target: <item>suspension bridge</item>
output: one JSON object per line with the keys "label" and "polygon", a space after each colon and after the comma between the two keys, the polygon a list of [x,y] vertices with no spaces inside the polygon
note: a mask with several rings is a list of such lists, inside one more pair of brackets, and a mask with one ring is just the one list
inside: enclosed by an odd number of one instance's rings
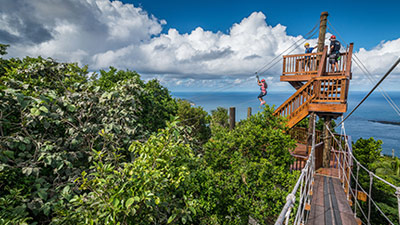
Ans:
{"label": "suspension bridge", "polygon": [[[363,165],[354,157],[352,150],[351,137],[346,134],[344,122],[381,83],[399,63],[400,59],[396,62],[363,100],[343,119],[343,115],[347,110],[347,100],[349,87],[352,76],[351,67],[354,60],[362,70],[366,69],[357,57],[353,59],[353,43],[347,45],[345,52],[340,53],[339,70],[335,70],[327,62],[329,49],[324,45],[328,13],[324,12],[321,14],[317,53],[300,54],[283,56],[283,68],[280,80],[291,84],[296,92],[274,111],[275,116],[283,116],[287,118],[291,136],[298,142],[296,148],[291,153],[296,161],[290,166],[290,170],[301,170],[300,175],[293,189],[287,197],[286,202],[275,224],[308,224],[315,225],[326,224],[330,225],[361,224],[371,224],[371,213],[379,213],[385,220],[380,224],[400,224],[400,187],[393,184],[378,176]],[[393,196],[397,197],[398,209],[398,220],[394,221],[389,218],[372,196],[372,189],[375,182],[379,182],[393,190]],[[331,119],[342,118],[340,124],[341,131],[339,135],[330,127]],[[369,176],[369,187],[361,186],[358,178],[361,171]],[[323,132],[315,130],[315,120],[316,116],[324,119]],[[400,115],[397,105],[393,101],[385,92],[381,90],[382,94],[395,111]],[[306,117],[309,117],[309,129],[295,127],[295,125]],[[362,207],[361,204],[367,204],[368,207]]]}

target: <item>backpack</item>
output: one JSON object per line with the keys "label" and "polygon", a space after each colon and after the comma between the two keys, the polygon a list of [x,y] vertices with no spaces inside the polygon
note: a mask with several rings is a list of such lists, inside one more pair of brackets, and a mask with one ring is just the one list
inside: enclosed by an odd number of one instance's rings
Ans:
{"label": "backpack", "polygon": [[339,41],[335,40],[334,44],[333,42],[334,47],[334,51],[336,52],[340,52],[339,51],[341,47],[341,45]]}

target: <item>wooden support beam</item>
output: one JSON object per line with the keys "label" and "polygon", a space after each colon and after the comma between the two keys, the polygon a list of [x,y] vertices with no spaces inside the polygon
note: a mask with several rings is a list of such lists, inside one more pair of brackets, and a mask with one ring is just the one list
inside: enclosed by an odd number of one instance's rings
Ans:
{"label": "wooden support beam", "polygon": [[292,75],[284,76],[280,76],[280,81],[286,81],[284,82],[288,81],[286,82],[295,81],[306,82],[313,78],[317,76],[317,74],[310,74],[306,75]]}
{"label": "wooden support beam", "polygon": [[309,103],[308,110],[310,112],[319,112],[336,113],[345,113],[347,109],[347,104],[323,104],[311,103],[310,105]]}
{"label": "wooden support beam", "polygon": [[252,114],[252,108],[250,107],[248,107],[247,114],[247,118],[250,118]]}
{"label": "wooden support beam", "polygon": [[350,43],[349,48],[347,55],[347,59],[345,72],[346,78],[347,76],[350,80],[351,78],[351,67],[352,57],[352,53],[354,45],[354,43]]}
{"label": "wooden support beam", "polygon": [[324,48],[325,42],[325,38],[327,23],[328,12],[322,12],[320,18],[319,36],[318,41],[318,52],[322,52]]}
{"label": "wooden support beam", "polygon": [[331,140],[331,136],[330,136],[328,128],[330,129],[331,127],[331,117],[327,116],[325,117],[324,118],[324,128],[323,126],[324,141],[323,160],[323,167],[325,168],[329,168],[330,166],[330,160]]}
{"label": "wooden support beam", "polygon": [[230,107],[229,116],[230,126],[230,130],[233,130],[235,127],[235,107]]}

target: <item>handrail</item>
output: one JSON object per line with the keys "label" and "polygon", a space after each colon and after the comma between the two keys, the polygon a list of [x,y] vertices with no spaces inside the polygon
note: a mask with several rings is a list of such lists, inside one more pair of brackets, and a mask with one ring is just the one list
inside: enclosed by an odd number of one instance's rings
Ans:
{"label": "handrail", "polygon": [[300,88],[290,97],[282,104],[281,105],[278,109],[275,110],[274,115],[277,115],[282,109],[282,108],[286,107],[287,104],[299,96],[300,96],[299,94],[304,91],[304,89],[308,88],[308,86],[315,80],[311,79],[313,80],[310,80]]}
{"label": "handrail", "polygon": [[318,66],[318,62],[320,59],[323,53],[321,52],[319,53],[309,53],[303,54],[287,55],[283,56],[283,69],[282,74],[283,76],[298,75],[317,75]]}
{"label": "handrail", "polygon": [[348,79],[344,76],[322,76],[320,77],[315,77],[309,81],[300,88],[281,105],[275,110],[274,115],[289,116],[297,113],[299,109],[304,108],[307,104],[320,102],[325,103],[331,103],[333,104],[338,103],[342,104],[346,103],[346,94],[348,83]]}
{"label": "handrail", "polygon": [[346,51],[347,52],[340,53],[340,60],[338,61],[339,71],[332,71],[332,66],[329,62],[328,53],[328,49],[325,45],[323,52],[301,54],[287,55],[283,56],[283,64],[282,77],[288,77],[293,76],[298,78],[303,77],[307,80],[316,76],[322,76],[343,75],[350,79],[351,79],[351,62],[353,47],[352,42]]}
{"label": "handrail", "polygon": [[317,52],[319,53],[311,53],[299,54],[285,55],[282,57],[287,58],[294,57],[309,56],[313,56],[320,55],[324,54],[321,52]]}
{"label": "handrail", "polygon": [[296,217],[294,223],[299,225],[303,220],[303,210],[299,210],[302,208],[304,209],[306,203],[308,204],[310,200],[310,194],[314,177],[315,168],[315,164],[314,155],[316,145],[315,144],[315,122],[313,123],[312,146],[310,156],[307,161],[305,166],[302,171],[293,189],[290,193],[286,198],[286,202],[279,216],[276,221],[275,225],[282,225],[285,219],[287,225],[290,218],[291,211],[295,204],[296,200],[296,194],[300,186],[300,196],[298,208],[296,213]]}

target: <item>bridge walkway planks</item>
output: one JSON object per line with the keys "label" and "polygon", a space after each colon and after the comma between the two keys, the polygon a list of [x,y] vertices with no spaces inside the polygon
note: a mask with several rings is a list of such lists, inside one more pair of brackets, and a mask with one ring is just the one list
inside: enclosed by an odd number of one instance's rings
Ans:
{"label": "bridge walkway planks", "polygon": [[339,179],[334,177],[327,174],[315,174],[314,191],[313,197],[311,203],[311,210],[307,224],[310,225],[356,225],[358,224],[356,220],[349,204],[347,200],[346,195],[342,187]]}

